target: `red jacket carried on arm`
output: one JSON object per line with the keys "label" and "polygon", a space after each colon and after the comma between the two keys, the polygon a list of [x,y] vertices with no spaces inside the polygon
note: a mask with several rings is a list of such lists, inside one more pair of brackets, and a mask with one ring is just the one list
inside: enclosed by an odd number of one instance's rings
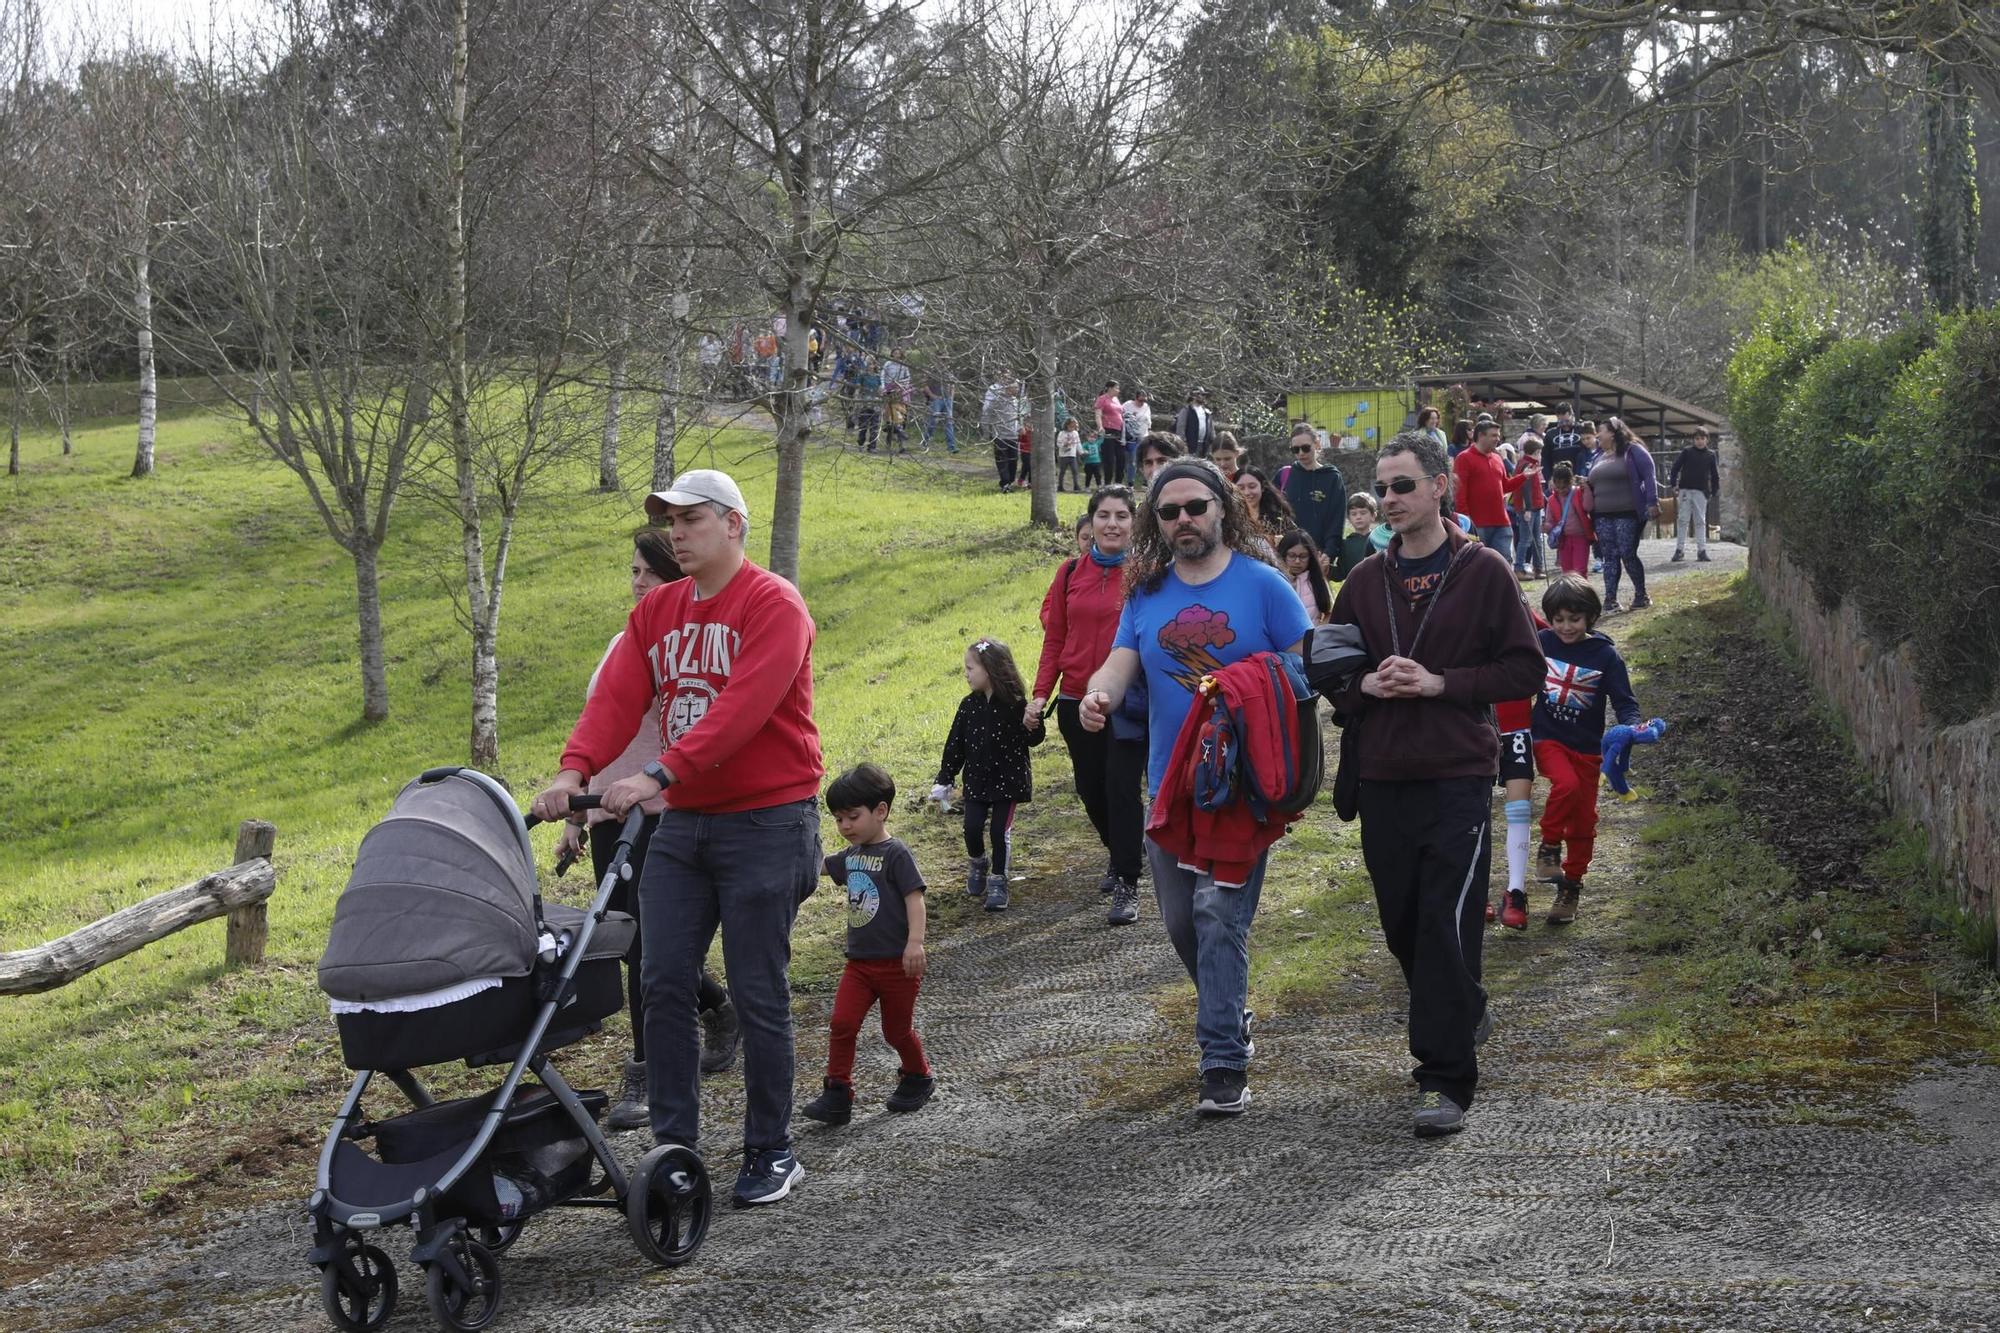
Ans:
{"label": "red jacket carried on arm", "polygon": [[1204,809],[1196,797],[1198,767],[1223,758],[1204,752],[1217,741],[1210,724],[1219,700],[1231,717],[1240,766],[1265,779],[1260,785],[1282,788],[1297,759],[1298,702],[1289,691],[1274,687],[1278,678],[1266,662],[1271,655],[1260,651],[1205,677],[1179,732],[1148,821],[1146,833],[1184,868],[1210,874],[1219,887],[1237,887],[1245,883],[1262,855],[1302,813],[1260,812],[1242,783],[1235,798],[1216,811]]}
{"label": "red jacket carried on arm", "polygon": [[660,701],[661,761],[678,779],[666,792],[668,809],[721,813],[761,808],[816,797],[824,769],[812,709],[811,648],[816,630],[799,593],[789,582],[747,561],[714,598],[697,599],[691,577],[654,588],[633,609],[626,631],[601,666],[597,685],[564,749],[561,766],[591,776],[618,757],[656,694]]}
{"label": "red jacket carried on arm", "polygon": [[1101,565],[1086,555],[1064,563],[1052,583],[1039,613],[1045,636],[1030,696],[1048,700],[1060,685],[1061,697],[1081,698],[1091,675],[1104,663],[1112,647],[1124,601],[1123,565]]}

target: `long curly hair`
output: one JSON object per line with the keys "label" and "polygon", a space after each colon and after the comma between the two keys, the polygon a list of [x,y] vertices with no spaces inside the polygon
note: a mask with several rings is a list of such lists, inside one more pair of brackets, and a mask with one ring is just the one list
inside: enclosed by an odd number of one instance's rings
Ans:
{"label": "long curly hair", "polygon": [[[1161,527],[1150,491],[1135,515],[1133,534],[1125,563],[1125,585],[1128,596],[1135,592],[1152,593],[1159,591],[1173,558],[1172,546]],[[1222,509],[1220,543],[1240,554],[1260,562],[1264,557],[1254,544],[1261,537],[1256,519],[1250,513],[1241,492],[1222,476],[1220,469],[1206,458],[1179,458],[1169,465],[1177,468],[1200,467],[1212,475]]]}
{"label": "long curly hair", "polygon": [[986,673],[991,684],[993,696],[997,701],[1017,709],[1026,704],[1027,694],[1023,678],[1010,648],[1002,640],[988,636],[975,641],[968,646]]}

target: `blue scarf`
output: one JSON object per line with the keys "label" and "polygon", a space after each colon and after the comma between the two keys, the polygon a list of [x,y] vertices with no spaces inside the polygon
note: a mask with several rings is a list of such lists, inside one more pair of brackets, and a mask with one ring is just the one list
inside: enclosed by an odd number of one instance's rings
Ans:
{"label": "blue scarf", "polygon": [[1094,563],[1102,567],[1116,567],[1124,563],[1127,552],[1123,550],[1111,555],[1107,555],[1099,550],[1093,542],[1089,554]]}

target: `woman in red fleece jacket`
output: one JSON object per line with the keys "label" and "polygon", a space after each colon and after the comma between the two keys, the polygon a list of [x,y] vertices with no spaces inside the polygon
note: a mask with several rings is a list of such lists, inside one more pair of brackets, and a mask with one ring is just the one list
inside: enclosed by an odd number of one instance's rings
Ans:
{"label": "woman in red fleece jacket", "polygon": [[[1090,496],[1091,544],[1086,554],[1065,562],[1056,575],[1040,610],[1045,639],[1026,712],[1039,718],[1054,692],[1059,729],[1069,753],[1077,792],[1109,859],[1100,889],[1112,896],[1107,920],[1114,925],[1134,923],[1138,914],[1138,881],[1142,866],[1144,744],[1114,740],[1109,731],[1085,731],[1079,719],[1079,702],[1091,675],[1108,657],[1124,602],[1123,568],[1134,519],[1134,493],[1129,486],[1116,484],[1099,487]],[[1121,745],[1132,753],[1113,753]]]}

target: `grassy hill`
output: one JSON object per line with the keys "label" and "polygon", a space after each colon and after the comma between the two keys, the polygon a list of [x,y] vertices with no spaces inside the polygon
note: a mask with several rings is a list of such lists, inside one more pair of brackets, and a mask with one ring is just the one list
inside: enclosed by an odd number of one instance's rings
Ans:
{"label": "grassy hill", "polygon": [[[190,412],[162,422],[157,476],[130,481],[131,425],[93,422],[64,460],[52,435],[24,440],[25,474],[0,486],[0,800],[8,811],[0,855],[0,949],[31,946],[226,862],[239,819],[265,817],[279,828],[268,962],[259,970],[221,974],[222,922],[191,929],[48,995],[0,1000],[0,1221],[23,1216],[50,1184],[115,1186],[113,1197],[166,1208],[200,1185],[264,1167],[296,1185],[342,1079],[312,971],[355,845],[404,781],[425,767],[467,757],[469,642],[454,618],[455,523],[413,493],[398,511],[383,578],[392,717],[361,725],[351,564],[326,536],[298,483],[223,420]],[[816,448],[807,484],[805,595],[818,623],[816,707],[830,769],[868,758],[888,765],[907,793],[899,825],[941,881],[960,863],[955,825],[917,812],[962,685],[960,653],[979,634],[1006,638],[1030,668],[1040,645],[1035,613],[1065,539],[1026,528],[1024,497],[996,495],[979,475]],[[525,795],[552,771],[590,671],[629,607],[625,568],[647,460],[634,454],[625,494],[595,495],[593,466],[577,466],[562,492],[524,514],[508,578],[501,650],[501,778]],[[1092,882],[1099,866],[1058,745],[1036,764],[1043,800],[1022,818],[1029,870]],[[1353,930],[1317,931],[1322,913],[1353,907],[1351,891],[1313,902],[1259,961],[1260,985],[1284,989],[1353,948]],[[769,514],[772,479],[766,436],[720,431],[682,464],[718,463],[742,480],[754,514]],[[837,969],[839,924],[831,894],[818,894],[801,922],[795,978],[803,989],[824,986]],[[1294,838],[1300,857],[1330,855],[1341,843],[1328,814]],[[939,906],[940,929],[992,928],[959,901]],[[762,558],[769,530],[753,527],[752,556]],[[1274,888],[1264,912],[1292,909]]]}

